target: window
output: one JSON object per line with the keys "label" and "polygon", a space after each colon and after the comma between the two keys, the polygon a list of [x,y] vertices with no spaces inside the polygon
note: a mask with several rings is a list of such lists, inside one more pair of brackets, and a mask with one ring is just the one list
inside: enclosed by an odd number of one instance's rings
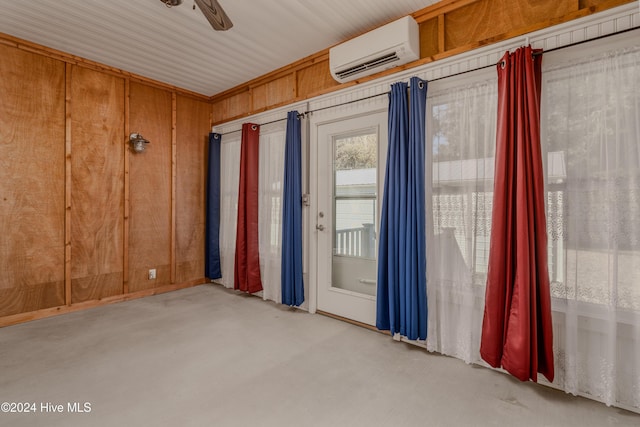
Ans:
{"label": "window", "polygon": [[430,93],[428,98],[427,137],[432,146],[432,155],[427,157],[427,163],[431,170],[432,180],[431,186],[434,244],[438,253],[432,261],[441,266],[439,280],[453,281],[453,277],[443,263],[455,261],[470,283],[484,286],[486,279],[492,207],[493,173],[496,120],[497,90],[495,78],[468,85],[445,86]]}
{"label": "window", "polygon": [[640,48],[612,52],[593,57],[588,61],[573,61],[545,70],[543,128],[546,134],[542,144],[549,152],[547,170],[549,240],[556,243],[558,250],[550,261],[552,284],[552,296],[640,310],[640,230],[637,219],[640,215],[640,94],[638,87]]}
{"label": "window", "polygon": [[376,259],[375,231],[377,227],[376,211],[377,207],[377,149],[378,141],[376,130],[361,132],[357,134],[338,137],[334,138],[334,204],[335,220],[334,255]]}

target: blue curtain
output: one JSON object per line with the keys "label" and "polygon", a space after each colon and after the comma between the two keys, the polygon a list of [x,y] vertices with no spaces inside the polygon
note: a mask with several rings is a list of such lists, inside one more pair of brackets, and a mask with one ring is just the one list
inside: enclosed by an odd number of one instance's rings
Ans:
{"label": "blue curtain", "polygon": [[209,137],[207,191],[206,220],[205,257],[205,277],[212,279],[217,279],[222,277],[220,260],[219,239],[220,205],[220,165],[221,135],[216,133],[211,133]]}
{"label": "blue curtain", "polygon": [[425,210],[425,178],[424,174],[425,152],[425,114],[427,82],[413,76],[410,82],[410,94],[407,93],[408,85],[402,81],[391,86],[388,122],[388,150],[380,230],[377,284],[377,312],[376,325],[378,329],[391,331],[411,339],[426,339],[427,331]]}
{"label": "blue curtain", "polygon": [[304,302],[303,268],[302,253],[302,194],[301,171],[301,121],[297,111],[290,111],[287,117],[287,124],[285,154],[283,200],[281,277],[282,297],[282,303],[291,306],[298,306]]}

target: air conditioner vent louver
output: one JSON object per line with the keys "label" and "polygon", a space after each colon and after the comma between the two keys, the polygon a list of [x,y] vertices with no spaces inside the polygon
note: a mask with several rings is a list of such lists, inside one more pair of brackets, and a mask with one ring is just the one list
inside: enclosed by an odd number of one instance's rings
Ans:
{"label": "air conditioner vent louver", "polygon": [[340,71],[336,72],[336,74],[340,79],[344,79],[350,76],[355,74],[359,74],[367,70],[379,67],[392,62],[399,61],[400,59],[396,52],[390,53],[350,68]]}
{"label": "air conditioner vent louver", "polygon": [[332,77],[337,81],[341,83],[350,81],[419,59],[420,55],[420,41],[418,24],[411,16],[407,16],[331,48],[329,52],[329,64]]}

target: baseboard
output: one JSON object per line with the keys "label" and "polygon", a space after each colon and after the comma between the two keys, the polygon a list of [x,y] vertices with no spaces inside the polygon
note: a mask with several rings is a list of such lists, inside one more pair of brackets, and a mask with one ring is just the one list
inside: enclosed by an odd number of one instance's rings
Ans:
{"label": "baseboard", "polygon": [[178,284],[173,284],[151,289],[125,294],[108,297],[102,299],[67,305],[48,308],[30,312],[20,313],[3,317],[0,317],[0,327],[4,327],[26,322],[69,313],[126,301],[150,296],[164,293],[209,283],[208,279],[202,278]]}

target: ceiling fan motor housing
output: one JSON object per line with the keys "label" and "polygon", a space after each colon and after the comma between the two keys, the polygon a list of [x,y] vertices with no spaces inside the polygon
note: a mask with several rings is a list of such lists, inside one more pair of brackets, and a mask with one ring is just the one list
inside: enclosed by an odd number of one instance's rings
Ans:
{"label": "ceiling fan motor housing", "polygon": [[169,7],[176,6],[182,4],[183,0],[161,0],[163,3]]}
{"label": "ceiling fan motor housing", "polygon": [[[195,11],[195,6],[196,4],[214,29],[218,31],[225,31],[233,27],[233,24],[225,12],[220,5],[217,0],[194,0],[195,3],[193,7]],[[182,4],[184,0],[159,0],[162,2],[169,8]]]}

